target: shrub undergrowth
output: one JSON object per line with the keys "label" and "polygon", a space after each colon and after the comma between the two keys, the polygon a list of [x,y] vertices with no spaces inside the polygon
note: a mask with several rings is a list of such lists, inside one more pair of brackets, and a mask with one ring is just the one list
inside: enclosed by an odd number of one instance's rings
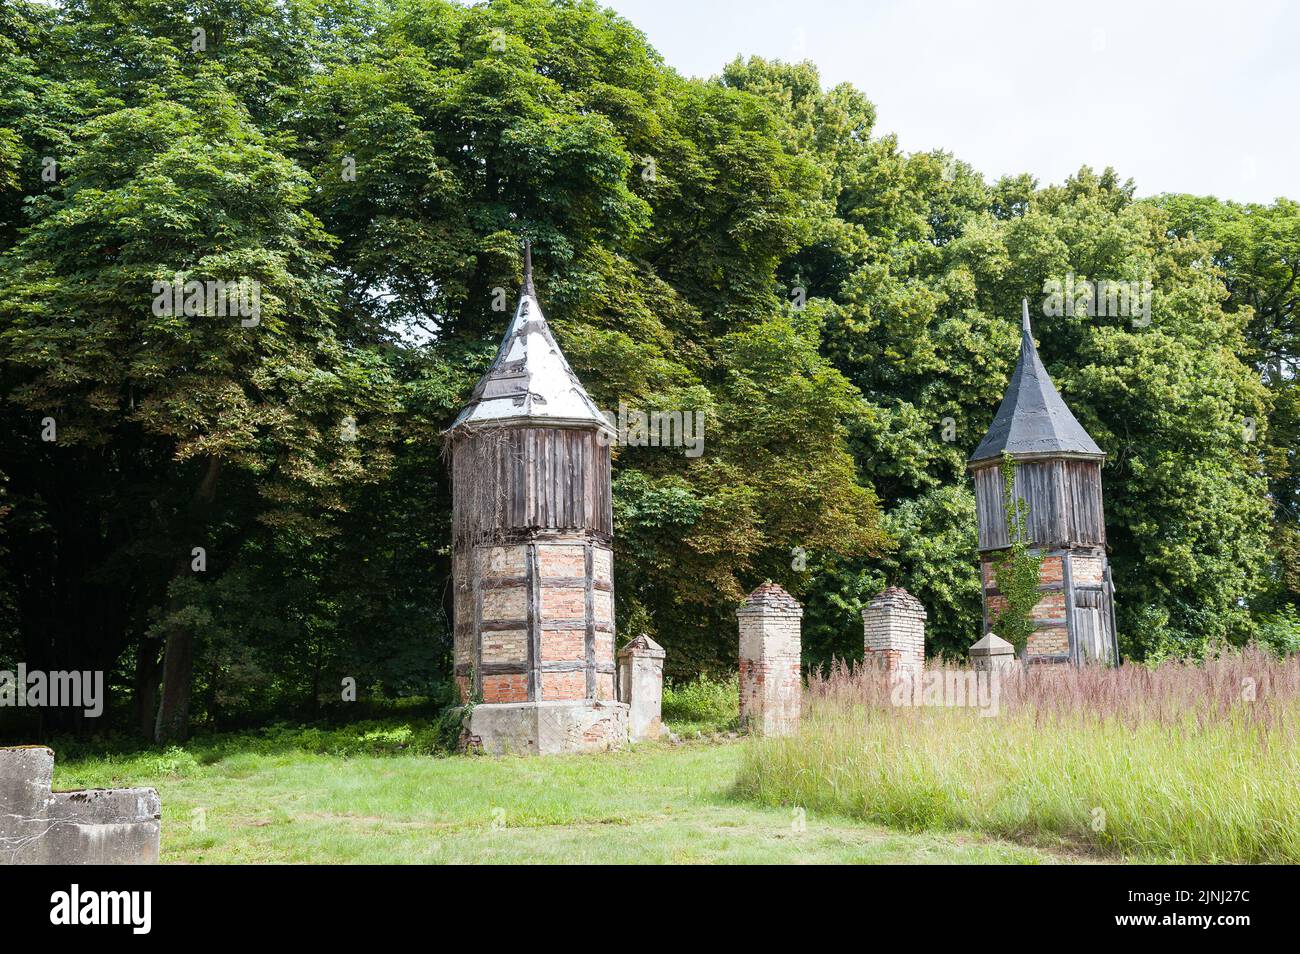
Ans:
{"label": "shrub undergrowth", "polygon": [[739,717],[738,677],[735,673],[719,679],[704,674],[689,682],[666,684],[663,691],[662,712],[664,721],[677,733],[712,732],[728,731],[737,728]]}

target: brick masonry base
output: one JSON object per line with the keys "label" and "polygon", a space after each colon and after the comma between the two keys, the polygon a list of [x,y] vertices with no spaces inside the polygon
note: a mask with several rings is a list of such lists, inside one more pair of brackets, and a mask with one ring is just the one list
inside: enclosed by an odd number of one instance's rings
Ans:
{"label": "brick masonry base", "polygon": [[528,703],[503,703],[481,704],[473,707],[468,726],[469,744],[488,754],[541,755],[605,751],[620,748],[628,741],[628,705],[619,702],[587,700]]}
{"label": "brick masonry base", "polygon": [[[1023,655],[1026,661],[1051,663],[1069,661],[1071,654],[1068,604],[1078,605],[1080,589],[1099,589],[1104,582],[1107,562],[1104,553],[1097,548],[1087,547],[1053,552],[1033,551],[1042,557],[1039,582],[1040,596],[1032,614],[1036,629],[1027,639]],[[997,591],[995,571],[996,554],[986,553],[981,556],[982,585],[985,605],[985,630],[997,631],[996,617],[1006,608],[1006,599]],[[1072,600],[1067,592],[1067,559],[1070,572],[1068,577],[1076,595]]]}

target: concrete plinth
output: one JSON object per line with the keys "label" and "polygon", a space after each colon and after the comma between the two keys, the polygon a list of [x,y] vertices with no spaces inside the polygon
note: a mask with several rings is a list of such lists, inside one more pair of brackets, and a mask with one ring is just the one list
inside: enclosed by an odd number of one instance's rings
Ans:
{"label": "concrete plinth", "polygon": [[622,747],[628,740],[629,706],[623,703],[599,700],[481,704],[473,707],[468,724],[469,745],[489,754],[541,755],[605,751]]}
{"label": "concrete plinth", "polygon": [[637,741],[657,739],[663,733],[662,708],[663,666],[666,653],[653,639],[643,633],[618,652],[619,692],[621,701],[629,705],[629,737],[631,741]]}
{"label": "concrete plinth", "polygon": [[0,749],[0,863],[25,864],[132,864],[157,863],[160,849],[161,801],[155,789],[143,788],[50,792],[54,754],[48,747],[32,746]]}

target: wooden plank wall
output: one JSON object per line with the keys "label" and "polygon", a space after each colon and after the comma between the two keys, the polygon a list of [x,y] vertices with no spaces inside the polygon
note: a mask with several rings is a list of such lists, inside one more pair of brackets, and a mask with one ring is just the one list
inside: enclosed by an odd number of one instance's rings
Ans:
{"label": "wooden plank wall", "polygon": [[456,548],[490,541],[511,542],[534,530],[587,530],[608,539],[613,535],[609,447],[598,442],[595,430],[530,427],[488,427],[457,438],[451,452],[454,484],[453,539]]}
{"label": "wooden plank wall", "polygon": [[[1079,545],[1105,546],[1105,532],[1100,467],[1097,461],[1057,459],[1024,462],[1017,465],[1015,494],[1030,505],[1029,527],[1032,542],[1039,547],[1069,547]],[[974,472],[980,550],[1000,549],[1009,545],[1002,499],[1002,480],[999,466],[995,463]]]}

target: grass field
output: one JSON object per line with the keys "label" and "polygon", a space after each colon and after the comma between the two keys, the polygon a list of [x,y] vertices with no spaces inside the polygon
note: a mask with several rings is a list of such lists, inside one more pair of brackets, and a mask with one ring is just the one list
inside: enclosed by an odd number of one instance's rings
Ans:
{"label": "grass field", "polygon": [[802,831],[790,808],[755,806],[731,793],[745,742],[696,742],[679,745],[657,743],[622,752],[590,756],[533,758],[437,757],[419,754],[337,756],[288,748],[277,751],[178,751],[57,762],[56,787],[147,785],[158,787],[164,807],[162,861],[178,863],[310,862],[323,863],[569,863],[819,863],[1034,863],[1061,860],[1049,853],[963,832],[908,834],[858,820],[808,815]]}
{"label": "grass field", "polygon": [[1300,858],[1300,659],[1279,662],[1257,652],[1205,664],[1057,672],[1049,677],[1023,676],[1005,683],[995,718],[969,708],[899,707],[885,678],[863,671],[811,679],[799,735],[772,739],[737,738],[735,680],[666,688],[664,712],[681,743],[642,744],[618,753],[529,759],[440,754],[447,728],[430,710],[400,706],[371,721],[201,736],[183,748],[105,751],[103,742],[73,741],[59,754],[57,788],[151,785],[163,796],[163,861],[183,863],[304,862],[925,863],[1035,863],[1067,861],[1297,862]]}
{"label": "grass field", "polygon": [[976,830],[1022,843],[1071,844],[1095,856],[1189,863],[1300,863],[1300,658],[1279,661],[1256,651],[1204,663],[1041,672],[1005,683],[999,712],[985,716],[972,708],[898,707],[885,680],[871,672],[838,673],[811,682],[806,716],[799,736],[760,740],[747,747],[739,781],[741,792],[760,803],[804,806],[827,814],[859,818],[906,830]]}

